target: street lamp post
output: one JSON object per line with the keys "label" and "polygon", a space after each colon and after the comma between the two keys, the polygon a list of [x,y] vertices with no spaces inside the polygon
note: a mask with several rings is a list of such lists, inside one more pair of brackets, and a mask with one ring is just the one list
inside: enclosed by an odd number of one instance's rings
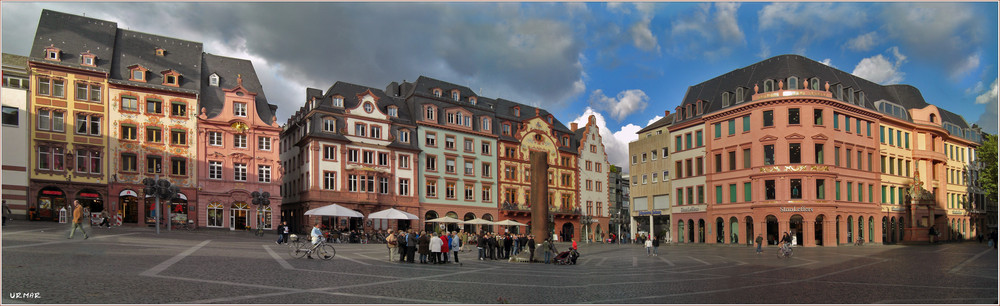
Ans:
{"label": "street lamp post", "polygon": [[251,193],[252,203],[258,206],[258,230],[262,230],[263,222],[263,216],[264,212],[263,207],[270,205],[270,192],[265,192],[255,191]]}
{"label": "street lamp post", "polygon": [[[155,178],[156,179],[146,178],[141,182],[145,185],[144,192],[147,195],[151,195],[155,197],[156,205],[155,209],[156,213],[156,233],[160,234],[160,221],[161,213],[160,200],[163,199],[170,201],[179,193],[179,187],[171,184],[167,179],[160,179],[158,173]],[[169,212],[169,208],[167,211],[167,230],[170,231],[169,221],[170,223]]]}

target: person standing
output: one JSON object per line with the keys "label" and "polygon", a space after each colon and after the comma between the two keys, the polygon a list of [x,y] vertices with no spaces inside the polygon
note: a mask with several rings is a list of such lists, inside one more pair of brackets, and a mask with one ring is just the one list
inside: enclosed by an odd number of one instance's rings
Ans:
{"label": "person standing", "polygon": [[388,234],[386,238],[387,247],[389,251],[389,261],[391,262],[395,261],[396,256],[398,252],[398,245],[396,236],[392,234]]}
{"label": "person standing", "polygon": [[503,259],[509,259],[511,252],[513,244],[512,241],[512,237],[509,233],[504,236],[503,245]]}
{"label": "person standing", "polygon": [[447,232],[444,232],[440,237],[441,242],[442,240],[442,245],[440,249],[441,253],[441,260],[439,260],[439,263],[448,263],[450,246],[450,240],[447,235]]}
{"label": "person standing", "polygon": [[658,256],[658,247],[660,243],[659,238],[658,236],[654,235],[652,241],[653,252],[653,256]]}
{"label": "person standing", "polygon": [[442,245],[443,242],[439,236],[429,233],[430,238],[429,247],[431,256],[429,261],[433,264],[437,264],[442,263],[441,257]]}
{"label": "person standing", "polygon": [[550,263],[552,253],[551,252],[551,246],[550,241],[547,237],[546,240],[542,242],[540,246],[544,253],[544,261],[545,265]]}
{"label": "person standing", "polygon": [[762,234],[758,234],[758,235],[755,240],[755,241],[757,245],[756,250],[756,254],[758,255],[762,254],[762,247],[763,239]]}
{"label": "person standing", "polygon": [[418,252],[420,255],[420,261],[423,265],[428,263],[428,257],[430,254],[430,235],[425,232],[427,231],[421,231],[418,237]]}
{"label": "person standing", "polygon": [[408,249],[406,238],[406,234],[403,230],[399,230],[396,238],[397,242],[399,257],[399,262],[406,262],[406,256]]}
{"label": "person standing", "polygon": [[478,256],[479,260],[485,260],[486,256],[486,251],[485,246],[487,242],[486,243],[486,238],[484,234],[480,234],[478,238],[477,243]]}
{"label": "person standing", "polygon": [[457,234],[453,232],[450,238],[450,247],[453,252],[454,262],[459,264],[459,260],[458,255],[459,254],[462,243],[461,235]]}
{"label": "person standing", "polygon": [[529,235],[526,243],[528,247],[530,253],[529,262],[534,262],[534,253],[536,245],[533,235]]}
{"label": "person standing", "polygon": [[415,263],[415,257],[416,251],[418,247],[418,239],[415,230],[411,229],[408,232],[406,240],[407,248],[407,252],[406,256],[409,263]]}
{"label": "person standing", "polygon": [[72,226],[71,231],[67,239],[72,239],[74,235],[77,228],[79,228],[81,232],[85,235],[85,240],[89,238],[89,235],[85,232],[82,224],[83,214],[83,208],[81,204],[80,204],[78,200],[74,200],[73,217],[72,222]]}
{"label": "person standing", "polygon": [[647,240],[644,242],[647,252],[647,256],[651,256],[652,254],[652,246],[653,248],[652,240]]}
{"label": "person standing", "polygon": [[275,243],[281,245],[279,244],[287,243],[289,238],[290,232],[289,226],[287,225],[287,221],[283,221],[281,225],[279,225],[277,229],[278,235],[278,239]]}

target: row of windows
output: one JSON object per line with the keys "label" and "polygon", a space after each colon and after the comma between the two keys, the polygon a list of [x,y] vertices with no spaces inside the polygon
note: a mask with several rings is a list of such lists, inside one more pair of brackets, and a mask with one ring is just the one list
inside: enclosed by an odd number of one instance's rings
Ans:
{"label": "row of windows", "polygon": [[[433,155],[427,155],[425,169],[430,172],[436,172],[438,168],[437,156]],[[445,173],[452,174],[457,174],[456,162],[455,158],[449,157],[445,159]],[[469,176],[475,176],[475,171],[474,159],[472,160],[465,160],[463,170],[464,175]],[[487,178],[492,177],[491,169],[491,163],[481,162],[481,169],[482,177]]]}
{"label": "row of windows", "polygon": [[598,181],[590,180],[589,179],[585,181],[586,190],[591,191],[595,191],[595,186],[596,188],[596,192],[603,192],[603,183],[602,181]]}
{"label": "row of windows", "polygon": [[[65,149],[61,147],[41,145],[37,147],[37,161],[36,166],[38,170],[53,171],[65,171],[66,154],[64,151]],[[102,174],[102,156],[100,151],[95,150],[80,149],[76,151],[76,167],[75,172],[79,173]]]}
{"label": "row of windows", "polygon": [[592,201],[587,201],[586,204],[586,215],[593,216],[602,217],[607,215],[611,213],[609,212],[605,212],[603,208],[603,202],[596,202],[596,209],[597,214],[595,215],[593,210],[593,206],[594,202]]}
{"label": "row of windows", "polygon": [[[504,179],[508,181],[517,181],[518,171],[516,166],[506,166],[504,170]],[[569,188],[573,188],[573,181],[573,175],[563,173],[560,177],[560,187]],[[551,186],[556,186],[553,181],[553,172],[551,169],[548,174],[548,184]],[[524,173],[523,181],[527,182],[531,182],[530,171],[526,169]]]}
{"label": "row of windows", "polygon": [[[698,130],[693,133],[687,133],[683,135],[683,142],[684,146],[682,146],[682,135],[675,136],[675,152],[703,146],[703,139],[702,130]],[[656,157],[655,150],[652,155],[652,159],[655,160]],[[664,157],[667,155],[664,153]]]}
{"label": "row of windows", "polygon": [[[138,172],[138,156],[133,153],[121,153],[121,172]],[[187,159],[182,157],[170,157],[170,173],[168,174],[179,176],[187,176]],[[163,157],[156,155],[146,155],[146,173],[154,174],[155,173],[163,173],[162,170]]]}
{"label": "row of windows", "polygon": [[[665,182],[668,180],[669,176],[669,171],[663,171],[662,174],[662,181]],[[650,176],[649,174],[643,174],[642,177],[642,184],[646,184],[650,181],[648,180]],[[659,178],[658,175],[660,173],[652,173],[651,178],[652,176],[652,183],[657,183]],[[637,175],[636,180],[632,180],[632,184],[637,186],[640,182]]]}
{"label": "row of windows", "polygon": [[[236,181],[247,181],[248,164],[244,163],[233,163],[233,179]],[[209,179],[223,179],[223,161],[213,161],[209,160]],[[271,165],[258,165],[258,173],[257,180],[258,182],[267,183],[271,182]]]}
{"label": "row of windows", "polygon": [[[553,205],[558,205],[558,207],[568,207],[572,206],[573,200],[573,195],[565,193],[560,194],[559,200],[561,201],[557,204],[554,197],[556,193],[550,190],[548,196],[548,203],[553,203]],[[513,204],[517,203],[516,198],[518,194],[517,189],[511,188],[505,188],[504,191],[504,198],[505,202]],[[531,203],[530,198],[531,193],[526,191],[522,194],[524,199],[524,203]]]}
{"label": "row of windows", "polygon": [[[437,189],[438,184],[437,180],[430,180],[426,182],[425,190],[426,190],[425,196],[429,198],[438,198],[438,193]],[[457,183],[453,182],[446,182],[444,199],[457,200]],[[474,184],[464,184],[464,200],[469,201],[475,201],[474,194],[475,196],[475,188]],[[492,187],[490,186],[483,186],[481,189],[481,201],[486,202],[491,201]]]}
{"label": "row of windows", "polygon": [[[464,126],[465,127],[472,128],[472,123],[474,119],[471,115],[467,115],[457,111],[455,112],[447,112],[446,115],[448,124]],[[438,110],[435,106],[429,105],[425,107],[425,120],[431,121],[435,121]],[[492,124],[490,117],[481,117],[480,129],[488,133],[491,129]],[[504,134],[509,135],[510,130],[510,124],[505,124]]]}
{"label": "row of windows", "polygon": [[945,153],[950,160],[959,161],[964,163],[966,160],[967,152],[965,147],[961,147],[945,143]]}
{"label": "row of windows", "polygon": [[[248,145],[247,134],[233,134],[233,148],[246,149]],[[215,131],[208,132],[209,140],[209,145],[214,146],[223,146],[224,133]],[[257,148],[258,150],[269,151],[271,150],[271,137],[262,136],[258,136]],[[147,142],[148,140],[149,136],[147,136]]]}
{"label": "row of windows", "polygon": [[[846,196],[846,201],[851,202],[866,202],[864,195],[866,185],[867,185],[868,202],[873,201],[874,184],[855,183],[850,181],[844,182],[838,180],[834,182],[834,190],[835,200],[840,201],[842,194]],[[727,199],[724,195],[724,191],[728,189],[728,203],[748,202],[752,201],[753,186],[751,182],[747,181],[742,183],[742,188],[743,196],[741,201],[738,196],[739,184],[735,183],[725,185],[715,185],[715,204],[722,204]],[[788,188],[787,199],[803,199],[803,179],[788,179]],[[764,196],[763,200],[777,200],[777,193],[776,180],[764,180]],[[813,184],[815,195],[815,199],[822,200],[826,199],[826,191],[825,179],[811,180]],[[704,203],[703,199],[702,186],[698,186],[698,203]],[[677,199],[679,204],[684,203],[681,195],[684,188],[677,188],[678,195]],[[688,204],[692,204],[693,198],[691,191],[692,187],[687,187],[688,193]],[[846,193],[842,193],[841,187],[842,183],[846,189]]]}
{"label": "row of windows", "polygon": [[[658,151],[658,150],[654,150],[650,152],[648,156],[646,152],[641,154],[642,159],[640,160],[644,163],[647,162],[649,156],[651,160],[656,160],[658,155]],[[659,151],[662,152],[662,158],[665,159],[669,156],[668,149],[667,147],[664,147],[660,150]],[[638,162],[637,155],[633,155],[632,158],[632,164],[637,164]]]}
{"label": "row of windows", "polygon": [[[161,100],[157,99],[146,98],[145,108],[146,114],[159,115],[163,115],[163,103]],[[125,112],[140,112],[137,98],[129,96],[121,96],[121,109]],[[172,101],[170,104],[170,115],[176,117],[185,117],[187,114],[187,104],[183,102]]]}
{"label": "row of windows", "polygon": [[880,172],[884,174],[895,175],[906,177],[911,177],[911,161],[907,159],[900,158],[889,156],[882,155],[880,163]]}
{"label": "row of windows", "polygon": [[2,87],[11,88],[22,89],[26,89],[24,90],[30,89],[30,83],[29,79],[21,77],[9,75],[2,75]]}
{"label": "row of windows", "polygon": [[[36,94],[40,96],[47,96],[61,98],[65,98],[66,94],[65,86],[66,81],[62,79],[38,76],[37,81]],[[83,82],[78,82],[75,84],[76,88],[74,99],[78,101],[86,101],[98,103],[102,102],[102,86],[99,84],[95,84]]]}
{"label": "row of windows", "polygon": [[[378,189],[375,188],[375,176],[357,175],[352,174],[348,176],[348,192],[363,192],[387,194],[392,191],[389,188],[388,178],[384,177],[378,177]],[[328,171],[323,173],[322,184],[324,190],[338,190],[337,177],[337,172]],[[398,195],[403,196],[409,196],[410,192],[410,179],[404,178],[398,178]]]}
{"label": "row of windows", "polygon": [[[162,143],[162,127],[148,126],[145,131],[145,141],[148,143]],[[170,143],[173,145],[187,145],[187,131],[182,129],[170,129]],[[137,126],[130,124],[121,124],[121,139],[134,141],[137,140]]]}
{"label": "row of windows", "polygon": [[[425,145],[429,147],[437,147],[437,137],[436,133],[428,132],[425,136]],[[456,137],[451,135],[446,135],[445,140],[445,149],[455,151],[456,150]],[[468,138],[464,138],[463,143],[463,150],[468,153],[475,153],[474,140]],[[483,155],[491,155],[492,142],[482,141],[480,153]]]}
{"label": "row of windows", "polygon": [[967,196],[963,194],[952,193],[948,193],[948,209],[965,209],[967,204]]}
{"label": "row of windows", "polygon": [[886,144],[888,139],[888,145],[893,146],[910,149],[910,134],[911,133],[889,127],[887,132],[885,126],[880,126],[880,144]]}

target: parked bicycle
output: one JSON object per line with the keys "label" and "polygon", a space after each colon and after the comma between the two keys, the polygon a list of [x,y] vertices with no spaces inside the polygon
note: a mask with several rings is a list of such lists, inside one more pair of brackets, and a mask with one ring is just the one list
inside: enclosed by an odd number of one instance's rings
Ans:
{"label": "parked bicycle", "polygon": [[193,220],[189,220],[186,222],[173,222],[173,229],[177,230],[178,229],[191,230],[195,230],[196,228]]}
{"label": "parked bicycle", "polygon": [[326,243],[324,239],[320,239],[318,244],[314,245],[306,239],[294,235],[293,240],[289,242],[291,257],[300,258],[307,256],[317,255],[321,259],[326,260],[330,260],[335,257],[336,249],[331,245]]}

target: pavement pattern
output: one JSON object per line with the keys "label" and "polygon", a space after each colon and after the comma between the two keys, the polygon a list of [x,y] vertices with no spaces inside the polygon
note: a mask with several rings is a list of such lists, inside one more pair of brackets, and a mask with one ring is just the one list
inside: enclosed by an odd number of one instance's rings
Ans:
{"label": "pavement pattern", "polygon": [[[2,303],[187,304],[445,304],[454,303],[477,304],[756,304],[760,303],[795,304],[998,304],[998,254],[996,249],[974,242],[927,245],[880,245],[797,248],[790,259],[777,259],[777,247],[768,247],[758,256],[752,247],[724,245],[661,245],[658,256],[649,256],[641,245],[581,244],[578,265],[570,266],[476,260],[475,251],[459,253],[460,264],[430,265],[389,262],[386,246],[371,244],[334,244],[337,256],[330,261],[291,258],[287,246],[275,244],[276,234],[256,237],[246,232],[204,229],[155,233],[152,228],[86,228],[91,238],[84,241],[82,234],[67,240],[69,224],[21,221],[2,227]],[[563,251],[569,244],[558,244]]]}

